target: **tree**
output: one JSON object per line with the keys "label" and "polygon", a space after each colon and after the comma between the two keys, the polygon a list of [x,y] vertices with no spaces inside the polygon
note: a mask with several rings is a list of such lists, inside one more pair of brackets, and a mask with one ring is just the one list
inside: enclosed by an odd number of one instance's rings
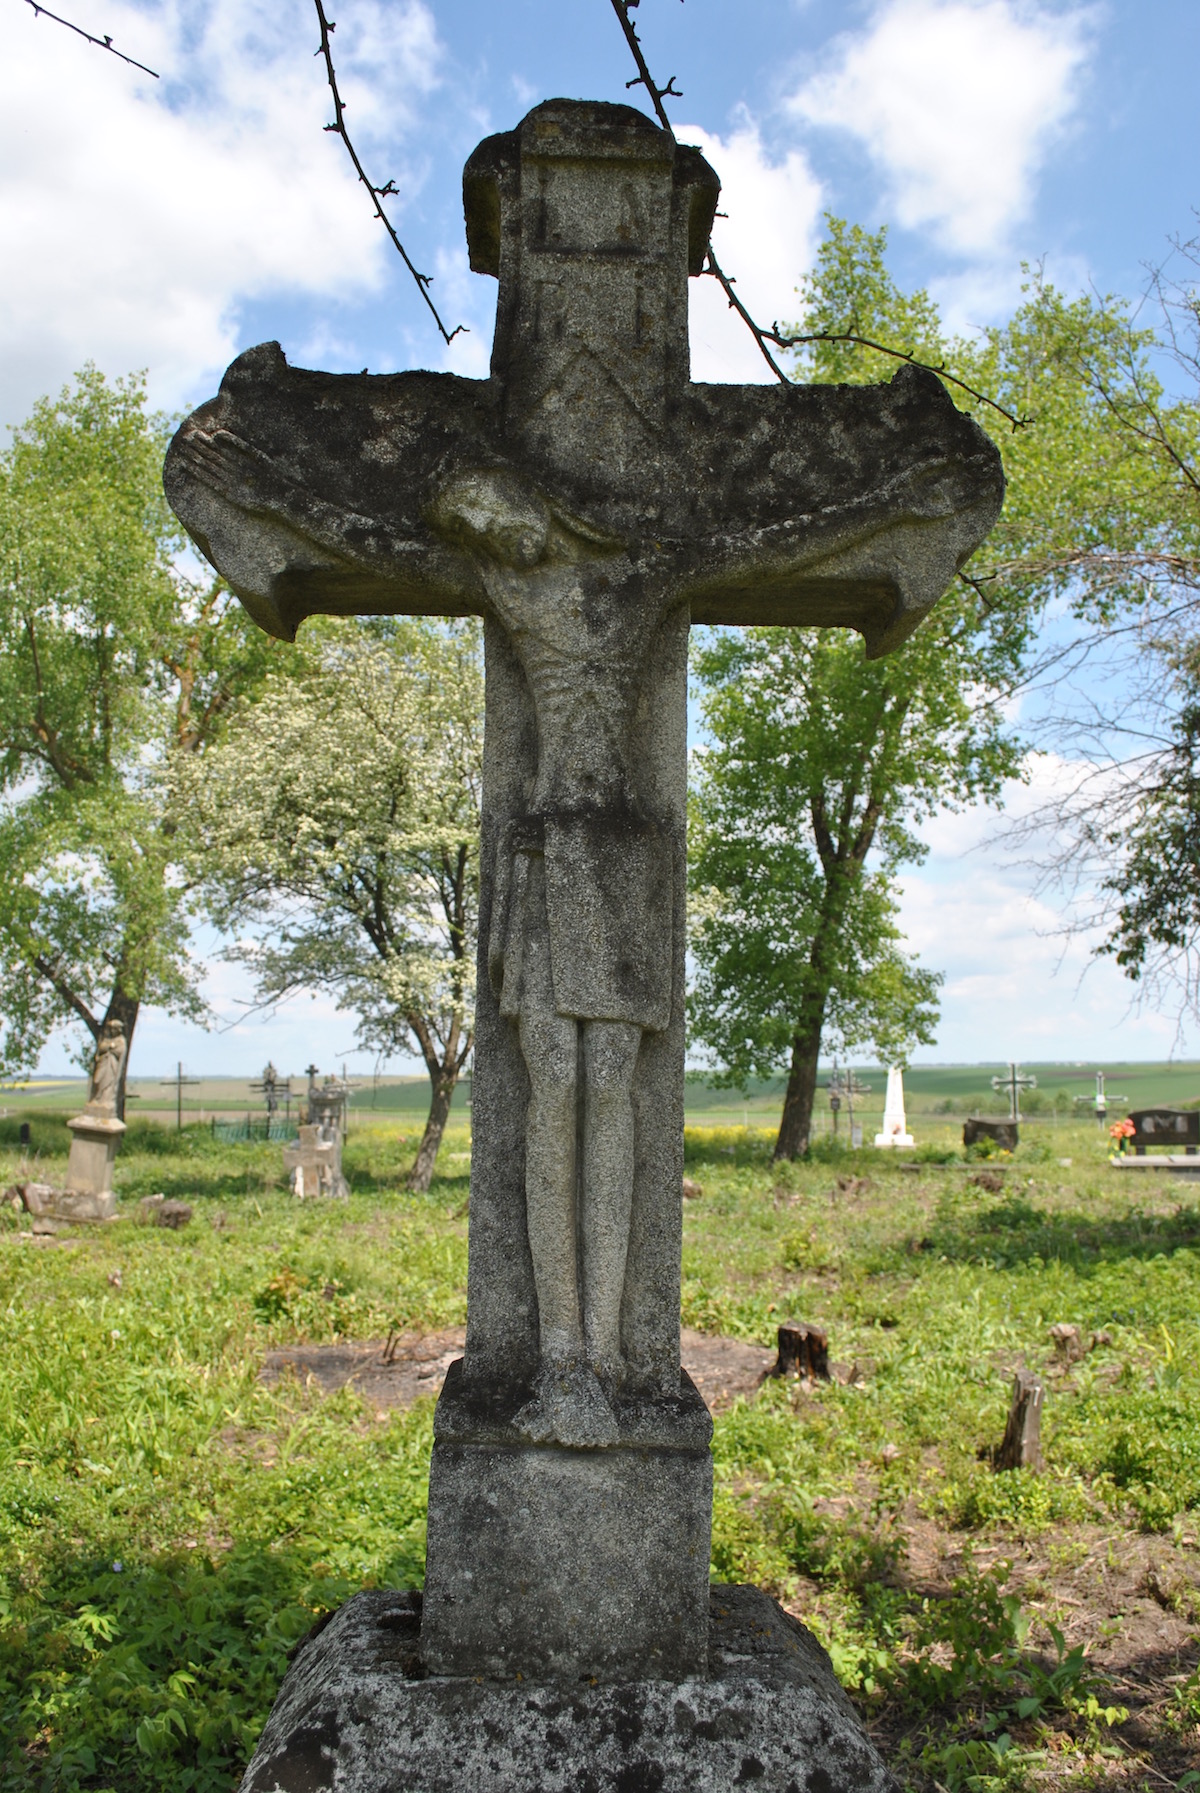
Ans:
{"label": "tree", "polygon": [[1195,948],[1200,924],[1200,883],[1194,858],[1197,672],[1200,662],[1200,308],[1197,303],[1200,239],[1177,244],[1136,306],[1111,296],[1068,299],[1034,272],[1014,318],[961,349],[973,378],[1032,415],[1033,426],[1001,441],[1010,489],[1001,522],[970,567],[982,602],[1044,618],[1045,634],[1027,674],[1037,700],[1026,726],[1033,742],[1058,756],[1054,799],[1007,830],[1065,902],[1065,927],[1100,935],[1095,951],[1113,956],[1147,1000],[1200,1014]]}
{"label": "tree", "polygon": [[[985,605],[969,581],[958,584],[903,649],[869,663],[857,638],[837,631],[764,629],[706,636],[694,657],[711,746],[694,757],[692,862],[694,983],[691,998],[692,1036],[719,1057],[725,1080],[739,1084],[787,1065],[789,1075],[775,1157],[796,1157],[808,1148],[821,1038],[831,1026],[846,1047],[871,1041],[884,1058],[902,1058],[915,1042],[932,1038],[939,978],[905,956],[896,922],[895,873],[924,855],[915,825],[938,810],[997,798],[1004,780],[1021,772],[1020,747],[1005,725],[1001,705],[1017,674],[1028,635],[1028,618],[1016,604]],[[830,219],[827,239],[804,289],[804,333],[854,331],[938,363],[946,352],[935,309],[926,294],[902,295],[886,271],[884,232],[872,235]],[[885,357],[853,345],[824,342],[810,346],[799,366],[808,380],[876,380],[895,367]]]}
{"label": "tree", "polygon": [[690,882],[701,903],[691,942],[696,969],[691,1000],[692,1036],[719,1056],[726,1080],[740,1084],[788,1065],[789,1075],[775,1157],[792,1158],[807,1150],[822,1037],[830,1026],[847,1049],[871,1042],[887,1062],[905,1058],[915,1043],[933,1039],[938,976],[917,966],[901,949],[894,885],[897,868],[924,857],[915,824],[938,809],[996,796],[1004,779],[1019,771],[1019,751],[994,704],[980,703],[977,689],[999,681],[991,641],[973,629],[961,603],[945,600],[945,613],[892,656],[868,663],[857,640],[834,631],[756,629],[709,639],[694,658],[712,747],[695,757]]}
{"label": "tree", "polygon": [[54,1027],[82,1024],[81,1063],[107,1020],[121,1021],[131,1045],[140,1010],[147,1001],[197,1020],[204,1014],[188,952],[187,894],[179,868],[181,815],[171,807],[165,769],[171,758],[200,756],[218,734],[232,699],[259,679],[273,649],[218,582],[195,583],[179,570],[181,537],[160,490],[166,420],[148,415],[140,379],[110,382],[90,366],[55,400],[41,400],[0,459],[0,977],[4,1018],[0,1065],[7,1073],[31,1067]]}
{"label": "tree", "polygon": [[295,676],[275,678],[237,713],[224,743],[200,765],[180,765],[180,801],[190,805],[198,832],[197,871],[211,916],[220,928],[264,931],[232,949],[253,970],[258,1001],[273,1003],[303,989],[324,988],[359,1015],[359,1041],[385,1055],[416,1046],[431,1078],[430,1110],[408,1186],[428,1189],[455,1086],[472,1048],[483,705],[478,625],[391,620],[373,624],[309,624],[302,643],[303,669]]}

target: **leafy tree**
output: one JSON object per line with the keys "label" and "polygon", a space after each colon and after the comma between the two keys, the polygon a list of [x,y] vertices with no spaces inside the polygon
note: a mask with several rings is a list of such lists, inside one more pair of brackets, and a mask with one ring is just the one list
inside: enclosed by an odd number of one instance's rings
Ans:
{"label": "leafy tree", "polygon": [[711,637],[694,657],[712,747],[695,757],[690,880],[701,905],[691,940],[696,969],[691,1002],[692,1036],[717,1055],[731,1083],[790,1067],[776,1157],[794,1157],[807,1149],[822,1037],[830,1027],[848,1050],[870,1042],[887,1062],[905,1058],[915,1043],[932,1041],[939,979],[904,954],[895,917],[894,873],[925,854],[914,827],[935,810],[997,795],[1002,781],[1019,769],[1019,755],[995,705],[979,703],[976,688],[999,681],[1006,663],[951,598],[936,626],[927,625],[895,655],[867,663],[858,640],[836,631],[761,629]]}
{"label": "leafy tree", "polygon": [[1032,427],[1002,441],[1010,490],[1001,522],[970,568],[982,601],[1047,618],[1046,640],[1030,672],[1040,691],[1040,722],[1033,738],[1063,760],[1054,801],[1021,825],[1028,852],[1069,900],[1068,923],[1104,934],[1098,951],[1111,954],[1151,1001],[1178,1000],[1200,1014],[1195,949],[1200,928],[1200,883],[1195,852],[1197,670],[1200,662],[1200,244],[1179,242],[1136,306],[1112,297],[1067,299],[1035,274],[1014,317],[971,348],[973,376],[1033,415]]}
{"label": "leafy tree", "polygon": [[137,378],[111,383],[90,366],[56,399],[41,400],[0,459],[0,983],[4,1021],[0,1065],[7,1073],[31,1067],[54,1027],[81,1024],[80,1060],[85,1063],[105,1021],[120,1020],[131,1045],[140,1009],[147,1001],[195,1019],[204,1013],[188,954],[186,893],[178,864],[181,817],[171,806],[164,770],[173,757],[198,757],[217,735],[231,701],[259,678],[273,648],[217,583],[194,583],[177,565],[182,539],[160,491],[166,420],[147,414],[143,384]]}
{"label": "leafy tree", "polygon": [[1200,701],[1194,664],[1190,673],[1191,697],[1181,710],[1171,750],[1158,761],[1122,842],[1126,854],[1118,872],[1106,881],[1105,891],[1115,899],[1116,907],[1103,948],[1135,982],[1149,973],[1159,981],[1165,968],[1193,1014],[1200,1012],[1200,965],[1197,950],[1200,940]]}
{"label": "leafy tree", "polygon": [[[1020,773],[1020,749],[1004,724],[1001,703],[1017,675],[1029,624],[1019,604],[985,604],[969,581],[959,584],[902,650],[869,663],[857,638],[841,631],[758,629],[706,636],[694,657],[711,748],[694,756],[691,877],[694,904],[692,1032],[737,1084],[787,1065],[790,1071],[775,1157],[794,1157],[807,1149],[822,1038],[831,1027],[847,1048],[871,1042],[885,1059],[903,1058],[915,1043],[932,1039],[939,979],[902,952],[894,891],[897,868],[924,856],[915,825],[940,809],[998,797],[1003,780]],[[804,288],[804,333],[851,331],[940,362],[946,352],[935,308],[926,294],[903,295],[885,269],[885,238],[830,220],[827,240]],[[865,381],[891,376],[895,361],[855,345],[824,342],[806,348],[797,371],[809,381]]]}
{"label": "leafy tree", "polygon": [[200,844],[197,866],[212,917],[221,928],[264,930],[232,950],[252,969],[259,1001],[276,1002],[302,989],[325,988],[358,1013],[360,1042],[385,1054],[417,1048],[432,1083],[429,1116],[408,1185],[428,1189],[456,1083],[472,1047],[482,749],[483,685],[477,625],[399,621],[385,624],[310,624],[305,633],[305,666],[297,676],[273,678],[233,719],[226,741],[199,765],[180,765],[180,799],[193,811]]}

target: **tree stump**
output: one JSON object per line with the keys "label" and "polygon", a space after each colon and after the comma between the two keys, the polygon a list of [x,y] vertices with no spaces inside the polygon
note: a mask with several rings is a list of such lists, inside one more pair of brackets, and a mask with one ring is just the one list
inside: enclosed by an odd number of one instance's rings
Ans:
{"label": "tree stump", "polygon": [[1087,1348],[1083,1341],[1078,1326],[1065,1322],[1060,1322],[1053,1325],[1050,1330],[1056,1361],[1065,1368],[1085,1357]]}
{"label": "tree stump", "polygon": [[968,1117],[963,1126],[963,1143],[965,1148],[984,1141],[990,1141],[999,1149],[1015,1152],[1019,1143],[1019,1129],[1016,1122],[1009,1120],[994,1120],[983,1117]]}
{"label": "tree stump", "polygon": [[830,1380],[827,1334],[814,1326],[799,1322],[786,1322],[777,1328],[778,1360],[769,1373],[773,1376],[795,1375],[806,1381]]}
{"label": "tree stump", "polygon": [[1034,1471],[1041,1469],[1040,1425],[1044,1386],[1037,1377],[1023,1369],[1017,1371],[1014,1378],[1013,1394],[1003,1439],[993,1458],[993,1466],[996,1471],[1024,1468]]}

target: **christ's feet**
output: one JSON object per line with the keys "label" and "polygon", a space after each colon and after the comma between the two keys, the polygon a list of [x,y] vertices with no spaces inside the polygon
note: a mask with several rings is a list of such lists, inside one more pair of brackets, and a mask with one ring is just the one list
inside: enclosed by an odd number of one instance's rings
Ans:
{"label": "christ's feet", "polygon": [[596,1448],[615,1444],[620,1440],[616,1417],[592,1368],[581,1362],[554,1363],[543,1361],[537,1376],[533,1397],[518,1412],[514,1420],[514,1429],[534,1443],[554,1443],[576,1448]]}

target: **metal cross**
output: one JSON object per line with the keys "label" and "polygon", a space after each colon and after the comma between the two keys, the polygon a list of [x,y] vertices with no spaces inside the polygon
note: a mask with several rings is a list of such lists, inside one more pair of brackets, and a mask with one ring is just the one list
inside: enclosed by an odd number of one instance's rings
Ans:
{"label": "metal cross", "polygon": [[1007,1090],[1010,1098],[1010,1118],[1015,1124],[1020,1122],[1019,1101],[1019,1093],[1022,1088],[1032,1089],[1037,1087],[1037,1077],[1031,1074],[1020,1074],[1017,1063],[1009,1062],[1008,1077],[992,1077],[991,1082],[993,1089],[1000,1091]]}
{"label": "metal cross", "polygon": [[177,1072],[173,1078],[160,1080],[161,1084],[168,1087],[174,1087],[176,1091],[177,1121],[177,1130],[182,1131],[182,1089],[188,1085],[197,1085],[203,1080],[184,1076],[181,1061],[177,1061]]}

